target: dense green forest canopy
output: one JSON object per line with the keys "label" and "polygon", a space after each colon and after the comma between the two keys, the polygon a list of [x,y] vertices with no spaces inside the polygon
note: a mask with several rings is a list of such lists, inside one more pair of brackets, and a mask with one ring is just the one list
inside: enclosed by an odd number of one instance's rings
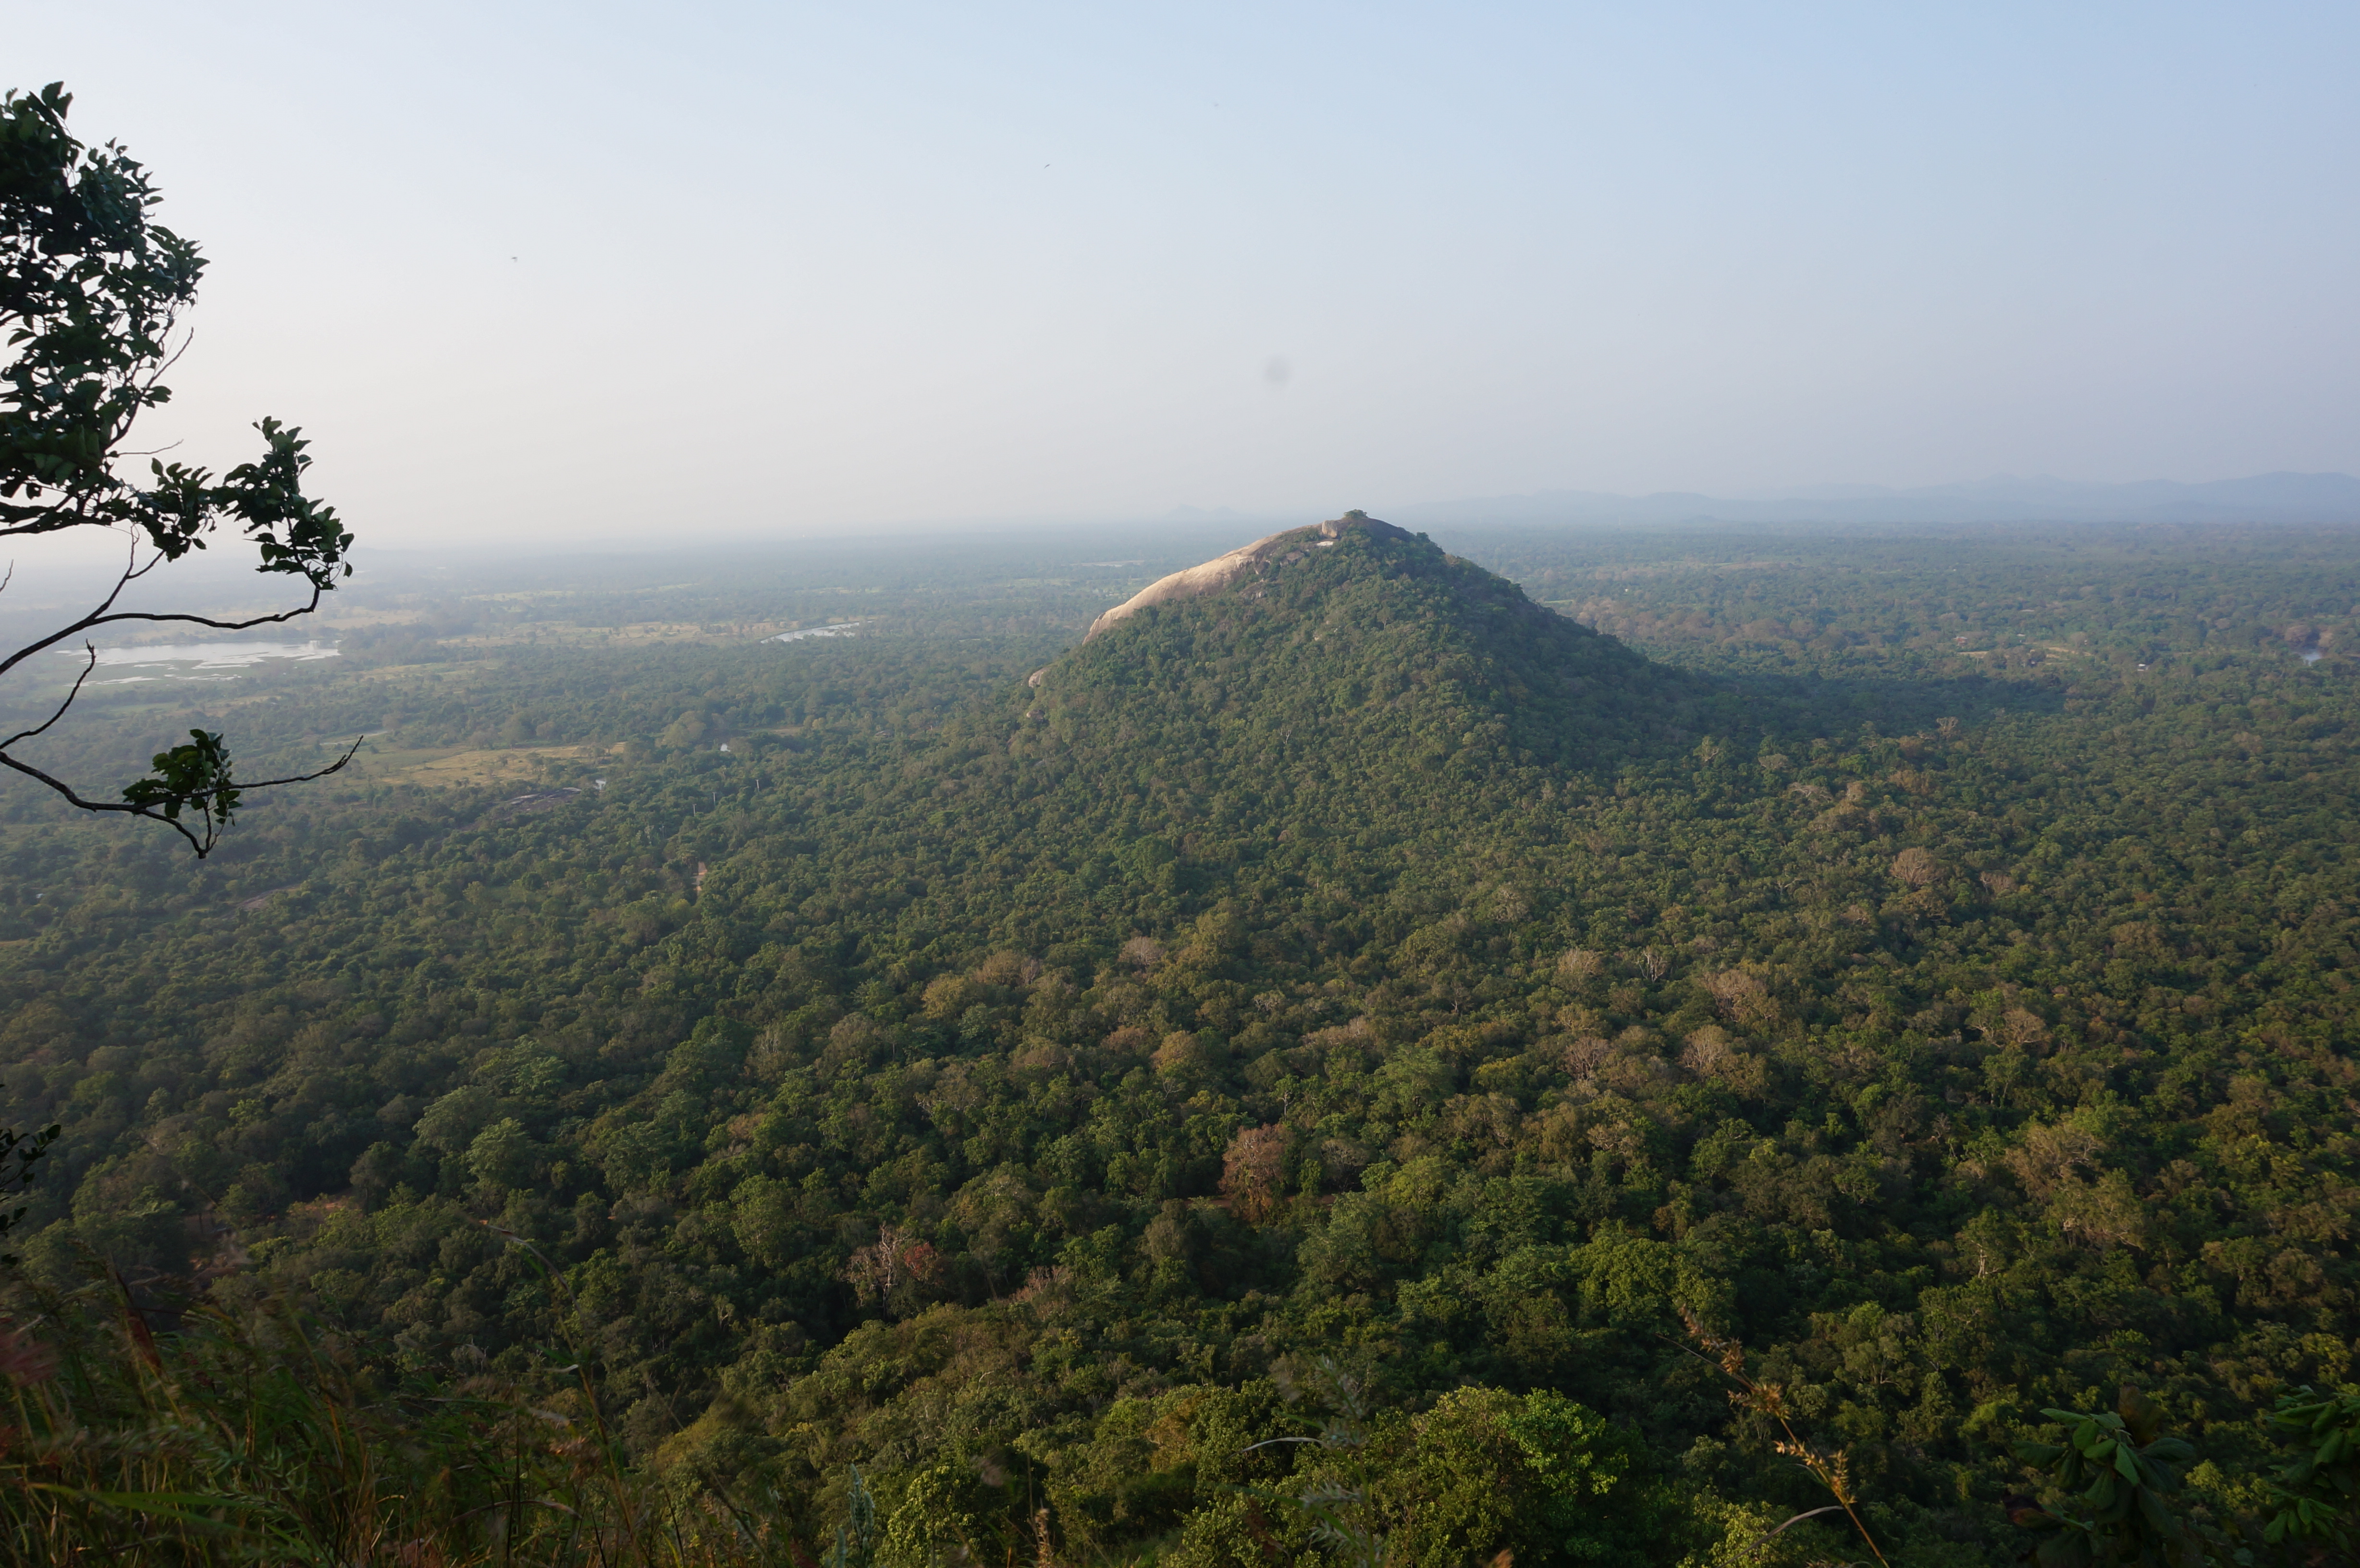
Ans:
{"label": "dense green forest canopy", "polygon": [[1346,537],[1221,595],[1157,606],[1077,647],[1098,611],[1235,539],[1184,540],[1134,561],[1082,535],[944,550],[840,551],[355,579],[330,659],[93,688],[57,755],[102,771],[233,708],[261,768],[369,733],[355,772],[256,806],[211,861],[0,791],[0,1123],[65,1126],[27,1223],[21,1290],[68,1290],[96,1256],[131,1279],[289,1294],[406,1374],[531,1373],[558,1344],[586,1346],[632,1452],[651,1472],[770,1493],[814,1554],[845,1519],[857,1464],[898,1553],[1031,1552],[1042,1528],[1074,1559],[1263,1563],[1363,1538],[1291,1497],[1398,1519],[1393,1552],[1439,1567],[1510,1546],[1520,1562],[1803,1560],[1860,1552],[1841,1515],[1761,1535],[1830,1497],[1690,1338],[1733,1339],[1822,1451],[1842,1450],[1865,1521],[1895,1563],[1998,1563],[2020,1550],[2000,1499],[2037,1488],[2009,1447],[2136,1384],[2199,1454],[2180,1505],[2228,1531],[2264,1515],[2280,1396],[2353,1380],[2355,938],[2360,938],[2360,533],[2333,529],[1732,530]]}

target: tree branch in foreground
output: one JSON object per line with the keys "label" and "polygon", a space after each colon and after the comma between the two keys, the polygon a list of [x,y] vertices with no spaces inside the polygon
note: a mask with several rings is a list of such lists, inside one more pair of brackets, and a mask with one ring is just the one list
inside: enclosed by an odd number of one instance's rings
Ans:
{"label": "tree branch in foreground", "polygon": [[[248,783],[232,780],[232,761],[219,733],[191,729],[190,742],[152,757],[153,773],[125,789],[121,803],[88,800],[63,781],[12,755],[12,748],[48,731],[69,711],[96,663],[95,645],[86,644],[86,663],[64,700],[44,723],[0,742],[0,763],[46,786],[77,809],[95,812],[126,814],[164,822],[187,840],[199,858],[204,858],[218,841],[218,829],[231,822],[243,796],[250,791],[311,781],[339,772],[353,759],[366,736],[359,737],[333,764],[314,772]],[[201,833],[181,822],[182,811],[194,805]]]}

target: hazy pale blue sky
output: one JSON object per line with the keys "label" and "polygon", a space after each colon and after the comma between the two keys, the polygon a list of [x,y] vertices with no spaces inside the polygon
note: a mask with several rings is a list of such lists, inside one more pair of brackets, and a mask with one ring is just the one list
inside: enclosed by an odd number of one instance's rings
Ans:
{"label": "hazy pale blue sky", "polygon": [[1272,515],[1550,488],[1737,492],[1832,481],[1917,485],[2013,474],[2203,480],[2278,469],[2360,471],[2359,7],[2339,5],[906,5],[110,4],[0,5],[7,83],[69,82],[82,135],[123,139],[161,176],[167,222],[201,240],[213,263],[163,434],[213,460],[241,454],[245,422],[275,412],[315,436],[320,485],[370,542],[847,531],[961,518],[1139,518],[1187,504]]}

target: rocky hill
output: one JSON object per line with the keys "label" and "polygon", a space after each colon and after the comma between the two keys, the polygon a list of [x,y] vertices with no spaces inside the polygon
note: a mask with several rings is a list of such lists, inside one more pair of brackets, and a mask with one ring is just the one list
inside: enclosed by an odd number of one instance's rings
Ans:
{"label": "rocky hill", "polygon": [[1519,769],[1587,768],[1683,742],[1705,715],[1699,684],[1530,601],[1516,585],[1443,550],[1425,537],[1357,513],[1272,536],[1164,579],[1098,616],[1084,644],[1038,674],[1022,722],[1049,744],[1092,755],[1116,768],[1218,749],[1224,768],[1263,788],[1325,781],[1352,791],[1412,789],[1418,779],[1470,781]]}
{"label": "rocky hill", "polygon": [[1120,605],[1109,608],[1094,620],[1086,642],[1144,607],[1213,593],[1242,583],[1260,580],[1275,571],[1302,562],[1312,550],[1331,548],[1348,533],[1361,533],[1382,539],[1409,539],[1413,535],[1353,509],[1340,517],[1311,527],[1282,531],[1196,566],[1166,575]]}

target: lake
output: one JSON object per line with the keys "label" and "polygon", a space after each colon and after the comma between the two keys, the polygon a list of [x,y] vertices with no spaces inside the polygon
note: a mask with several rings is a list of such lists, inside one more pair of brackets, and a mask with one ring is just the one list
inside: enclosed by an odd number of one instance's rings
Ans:
{"label": "lake", "polygon": [[92,685],[168,679],[234,679],[221,672],[238,670],[269,659],[309,660],[339,657],[338,648],[315,641],[294,643],[236,640],[99,648],[96,662],[101,668],[128,671],[107,679],[93,678]]}
{"label": "lake", "polygon": [[786,632],[761,640],[768,642],[790,643],[814,638],[857,636],[856,627],[865,623],[861,621],[851,621]]}

